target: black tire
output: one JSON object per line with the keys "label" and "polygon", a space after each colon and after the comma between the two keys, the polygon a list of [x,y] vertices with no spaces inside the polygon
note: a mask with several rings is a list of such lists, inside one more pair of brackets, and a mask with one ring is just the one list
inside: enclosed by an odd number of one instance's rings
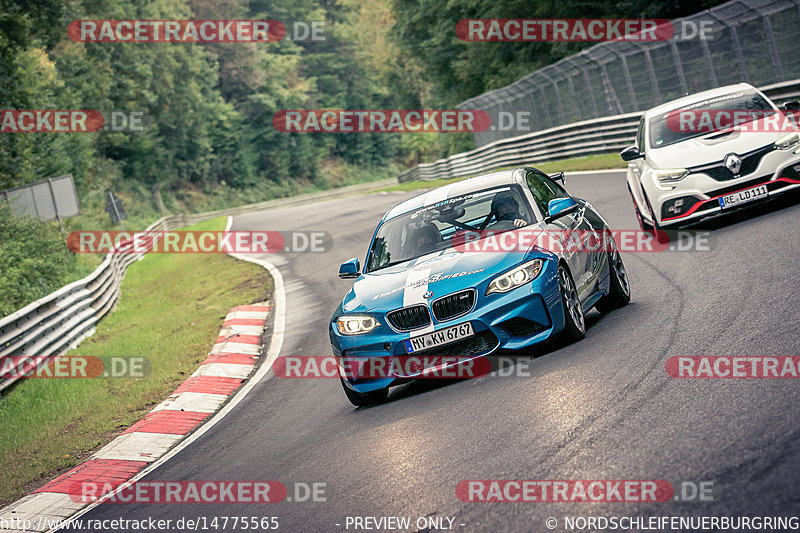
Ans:
{"label": "black tire", "polygon": [[562,308],[564,313],[564,327],[559,336],[559,340],[565,343],[574,342],[585,338],[585,319],[581,303],[576,290],[574,281],[568,269],[563,265],[559,265],[558,270],[558,279],[561,297]]}
{"label": "black tire", "polygon": [[629,185],[628,190],[633,204],[636,217],[640,227],[644,231],[653,231],[654,227],[650,224],[645,221],[642,216],[637,203]]}
{"label": "black tire", "polygon": [[670,242],[670,238],[669,236],[658,223],[654,214],[648,198],[643,192],[644,199],[652,222],[652,224],[645,222],[638,207],[629,185],[628,186],[628,190],[632,200],[640,228],[644,231],[651,232],[658,242],[662,244]]}
{"label": "black tire", "polygon": [[662,244],[669,243],[671,238],[657,221],[651,205],[647,196],[643,192],[644,199],[646,204],[649,211],[652,222],[652,231],[657,241]]}
{"label": "black tire", "polygon": [[388,395],[388,388],[385,388],[365,393],[360,393],[351,389],[345,384],[343,379],[340,378],[345,393],[349,401],[355,406],[362,407],[376,404],[385,401]]}
{"label": "black tire", "polygon": [[624,306],[630,302],[630,282],[620,254],[613,237],[609,235],[607,242],[607,258],[609,263],[610,277],[610,291],[597,302],[595,306],[598,311],[605,313]]}

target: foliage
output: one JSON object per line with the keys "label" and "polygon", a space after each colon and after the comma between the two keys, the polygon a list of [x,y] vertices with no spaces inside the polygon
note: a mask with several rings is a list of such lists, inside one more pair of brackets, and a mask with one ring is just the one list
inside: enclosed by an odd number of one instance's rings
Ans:
{"label": "foliage", "polygon": [[64,285],[75,274],[86,275],[83,262],[68,251],[56,226],[27,217],[17,217],[6,202],[0,202],[0,282],[0,316],[5,316],[30,302],[46,295]]}
{"label": "foliage", "polygon": [[611,0],[564,2],[553,0],[508,0],[501,2],[479,0],[442,2],[438,0],[390,0],[396,23],[393,28],[393,34],[402,52],[421,72],[420,78],[431,88],[430,98],[433,105],[447,107],[487,91],[505,86],[535,70],[595,44],[590,42],[467,42],[459,40],[454,30],[457,23],[464,19],[520,19],[659,18],[670,19],[690,15],[723,2],[725,0],[700,0],[696,2],[653,2],[646,0]]}

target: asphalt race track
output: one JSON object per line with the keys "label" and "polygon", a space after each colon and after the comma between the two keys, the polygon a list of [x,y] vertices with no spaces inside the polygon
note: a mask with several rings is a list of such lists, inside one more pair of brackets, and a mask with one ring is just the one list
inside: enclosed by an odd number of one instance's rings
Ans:
{"label": "asphalt race track", "polygon": [[[710,251],[623,254],[632,284],[632,304],[605,316],[593,311],[587,316],[587,337],[577,344],[527,353],[518,365],[529,369],[529,376],[492,376],[449,382],[415,382],[393,389],[385,405],[354,409],[336,379],[281,379],[270,372],[228,416],[144,480],[278,480],[293,491],[294,482],[326,483],[326,502],[286,502],[270,505],[103,504],[84,515],[83,519],[278,516],[281,531],[346,531],[347,516],[412,516],[451,517],[457,531],[547,531],[545,519],[555,516],[564,532],[564,516],[766,516],[800,513],[800,389],[793,379],[674,379],[664,370],[668,357],[684,355],[800,355],[800,300],[797,296],[800,205],[794,198],[715,224],[708,240]],[[327,322],[351,281],[337,279],[338,264],[351,257],[363,258],[376,223],[387,209],[417,192],[371,195],[237,216],[232,230],[322,230],[333,235],[331,252],[270,255],[267,259],[279,268],[286,284],[287,332],[280,355],[330,355]],[[713,481],[713,501],[669,501],[665,503],[467,503],[456,498],[456,484],[467,479],[569,480],[574,479],[663,479],[672,483]],[[614,229],[633,229],[637,225],[621,173],[567,179],[568,191],[591,202]]]}

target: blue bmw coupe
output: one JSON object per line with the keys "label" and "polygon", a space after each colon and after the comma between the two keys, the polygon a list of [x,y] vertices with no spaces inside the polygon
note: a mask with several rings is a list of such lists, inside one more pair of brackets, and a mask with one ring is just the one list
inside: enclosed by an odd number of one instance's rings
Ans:
{"label": "blue bmw coupe", "polygon": [[[457,364],[503,349],[517,350],[557,337],[569,342],[585,337],[584,314],[594,306],[603,313],[625,305],[630,301],[629,281],[621,256],[605,221],[588,202],[571,196],[563,186],[563,172],[550,176],[534,168],[524,167],[472,178],[426,192],[396,205],[381,219],[375,231],[362,269],[357,257],[340,265],[339,278],[356,280],[332,316],[329,331],[333,353],[339,363],[341,385],[352,404],[362,406],[384,401],[391,386],[419,376],[420,369],[409,370],[406,365],[393,365],[391,360],[416,356],[442,365]],[[359,361],[367,369],[376,359],[390,371],[379,375],[354,375],[343,362]],[[587,245],[590,240],[603,242],[598,246]]]}

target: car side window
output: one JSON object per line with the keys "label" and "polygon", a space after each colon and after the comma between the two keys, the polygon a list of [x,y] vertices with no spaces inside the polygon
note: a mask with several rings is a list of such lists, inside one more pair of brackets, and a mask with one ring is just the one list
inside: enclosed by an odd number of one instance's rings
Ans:
{"label": "car side window", "polygon": [[644,132],[645,120],[643,116],[640,120],[637,132],[636,139],[636,145],[642,153],[645,151],[644,140]]}
{"label": "car side window", "polygon": [[526,181],[541,212],[546,215],[548,203],[552,200],[558,198],[569,198],[570,196],[563,188],[544,174],[539,172],[529,171],[526,176]]}

